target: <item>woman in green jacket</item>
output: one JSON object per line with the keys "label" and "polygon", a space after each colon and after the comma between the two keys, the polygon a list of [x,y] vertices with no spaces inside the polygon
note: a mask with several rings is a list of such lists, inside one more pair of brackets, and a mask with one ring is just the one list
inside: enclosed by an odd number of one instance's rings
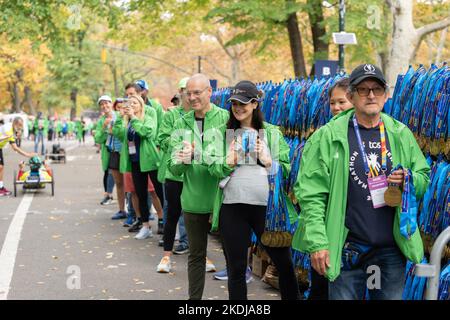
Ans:
{"label": "woman in green jacket", "polygon": [[[226,162],[218,161],[209,166],[210,173],[223,180],[219,183],[220,189],[218,193],[222,204],[218,215],[218,210],[214,210],[214,229],[220,220],[219,228],[223,241],[227,263],[229,294],[230,300],[247,300],[246,274],[247,264],[247,251],[252,229],[260,242],[265,227],[266,213],[269,191],[268,172],[276,160],[283,166],[283,174],[287,175],[289,171],[289,148],[278,128],[263,122],[263,116],[259,104],[260,93],[254,84],[249,81],[241,81],[236,86],[230,99],[232,103],[227,129],[234,130],[234,140],[230,143],[226,157]],[[280,275],[279,282],[282,299],[299,299],[299,290],[289,247],[280,248],[264,247],[275,264]],[[245,156],[238,162],[238,153]]]}
{"label": "woman in green jacket", "polygon": [[101,154],[102,170],[104,173],[103,179],[104,191],[104,197],[100,204],[103,205],[110,205],[113,199],[112,194],[114,187],[114,181],[113,177],[110,172],[109,168],[110,158],[110,152],[107,145],[108,133],[108,126],[110,128],[113,117],[112,100],[109,96],[105,95],[98,98],[98,103],[104,115],[101,117],[97,123],[94,138],[95,143],[99,145],[101,149]]}
{"label": "woman in green jacket", "polygon": [[149,224],[148,189],[148,180],[150,176],[150,172],[156,170],[160,162],[158,151],[155,144],[156,138],[156,128],[157,122],[155,113],[150,113],[146,111],[144,102],[140,96],[134,95],[129,97],[130,100],[128,105],[124,107],[124,117],[117,119],[113,129],[113,135],[122,139],[122,147],[120,159],[120,172],[131,172],[137,196],[139,200],[139,204],[143,226],[139,232],[135,237],[137,239],[145,239],[152,236],[152,232]]}

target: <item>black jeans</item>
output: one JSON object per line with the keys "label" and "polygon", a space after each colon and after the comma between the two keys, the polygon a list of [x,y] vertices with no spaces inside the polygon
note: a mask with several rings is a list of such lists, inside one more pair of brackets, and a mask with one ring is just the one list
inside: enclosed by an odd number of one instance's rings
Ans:
{"label": "black jeans", "polygon": [[167,179],[165,184],[165,188],[167,200],[167,216],[164,228],[163,240],[164,242],[164,251],[172,251],[175,237],[177,224],[182,212],[181,203],[181,194],[183,186],[182,182],[175,181]]}
{"label": "black jeans", "polygon": [[[252,228],[259,242],[265,227],[266,206],[262,206],[245,204],[223,204],[221,210],[219,220],[219,227],[222,238],[227,261],[229,300],[247,300],[247,288],[245,275],[247,266],[248,241]],[[300,297],[298,285],[292,260],[290,248],[278,248],[264,247],[279,272],[279,282],[281,297],[284,300],[296,300]]]}
{"label": "black jeans", "polygon": [[131,162],[133,183],[135,187],[135,191],[139,201],[139,206],[141,213],[141,222],[149,222],[149,218],[150,214],[148,203],[148,184],[149,172],[141,172],[139,162]]}

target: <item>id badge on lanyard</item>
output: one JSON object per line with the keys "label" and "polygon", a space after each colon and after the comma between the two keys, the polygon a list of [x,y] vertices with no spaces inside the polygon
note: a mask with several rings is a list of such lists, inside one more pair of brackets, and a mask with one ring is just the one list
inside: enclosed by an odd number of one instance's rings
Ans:
{"label": "id badge on lanyard", "polygon": [[353,120],[354,128],[358,143],[361,153],[364,164],[365,172],[368,178],[368,185],[374,209],[386,206],[384,195],[388,187],[387,177],[384,173],[387,168],[387,153],[385,133],[384,127],[384,123],[380,120],[379,126],[380,128],[381,152],[382,154],[382,170],[383,174],[378,175],[374,176],[373,171],[369,166],[364,148],[360,134],[358,125],[355,116],[353,116]]}
{"label": "id badge on lanyard", "polygon": [[385,200],[384,199],[384,195],[386,191],[388,188],[388,184],[387,179],[385,174],[383,174],[372,178],[368,176],[368,185],[374,209],[386,206]]}
{"label": "id badge on lanyard", "polygon": [[128,141],[129,155],[135,155],[136,153],[136,146],[134,141]]}

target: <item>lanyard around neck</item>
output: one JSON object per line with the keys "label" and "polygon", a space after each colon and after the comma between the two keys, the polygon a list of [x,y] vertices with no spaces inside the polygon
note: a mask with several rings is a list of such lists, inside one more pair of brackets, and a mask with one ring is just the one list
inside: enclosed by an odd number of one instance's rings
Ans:
{"label": "lanyard around neck", "polygon": [[[364,164],[365,172],[368,177],[370,173],[371,173],[371,171],[369,167],[367,158],[365,150],[362,141],[360,133],[359,128],[355,115],[353,117],[353,122],[354,128],[358,143],[361,153]],[[384,124],[380,117],[379,127],[380,131],[381,150],[382,156],[382,170],[384,173],[387,169],[387,154],[386,141]],[[373,177],[373,172],[372,175]]]}

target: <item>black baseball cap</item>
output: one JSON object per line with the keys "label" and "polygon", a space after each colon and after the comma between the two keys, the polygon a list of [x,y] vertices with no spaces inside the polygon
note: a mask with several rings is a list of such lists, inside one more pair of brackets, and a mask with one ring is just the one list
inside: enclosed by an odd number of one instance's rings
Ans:
{"label": "black baseball cap", "polygon": [[355,86],[362,82],[364,80],[369,79],[373,79],[377,81],[381,84],[386,87],[387,85],[385,78],[381,69],[374,65],[370,64],[362,64],[355,68],[352,72],[349,78],[349,82],[350,86]]}
{"label": "black baseball cap", "polygon": [[245,81],[241,81],[237,84],[231,90],[231,96],[228,101],[234,100],[238,101],[244,104],[248,104],[249,103],[253,100],[257,100],[259,99],[261,94],[254,83],[250,81],[244,80]]}

